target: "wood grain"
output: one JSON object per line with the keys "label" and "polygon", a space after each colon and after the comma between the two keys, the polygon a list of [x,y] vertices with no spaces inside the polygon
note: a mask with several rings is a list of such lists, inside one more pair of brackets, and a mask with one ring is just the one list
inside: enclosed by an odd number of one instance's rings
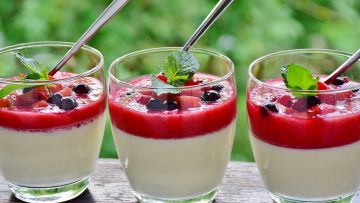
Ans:
{"label": "wood grain", "polygon": [[[88,189],[80,196],[69,202],[80,203],[110,203],[114,202],[135,203],[136,199],[132,194],[123,171],[120,166],[120,162],[115,159],[100,159],[97,166],[91,183]],[[215,202],[218,203],[270,203],[272,202],[266,192],[255,165],[254,163],[235,162],[231,162],[228,167],[226,174]],[[10,192],[2,177],[0,177],[0,203],[15,202],[21,202],[14,197]],[[357,193],[353,203],[360,203],[360,193]]]}

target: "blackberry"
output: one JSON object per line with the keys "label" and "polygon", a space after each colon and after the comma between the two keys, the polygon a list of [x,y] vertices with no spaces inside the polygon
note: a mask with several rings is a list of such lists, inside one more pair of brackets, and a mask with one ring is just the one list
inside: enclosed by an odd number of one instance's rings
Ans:
{"label": "blackberry", "polygon": [[165,104],[167,108],[167,110],[173,110],[178,109],[178,106],[176,101],[172,100],[168,100],[164,102],[164,106]]}
{"label": "blackberry", "polygon": [[202,97],[200,98],[204,101],[215,101],[221,98],[220,95],[217,91],[213,90],[209,90],[209,91],[203,93]]}
{"label": "blackberry", "polygon": [[87,84],[80,83],[80,84],[75,85],[72,90],[77,94],[80,95],[85,95],[89,93],[91,89],[90,88]]}
{"label": "blackberry", "polygon": [[345,77],[338,77],[331,82],[331,83],[336,86],[340,86],[349,81],[349,79]]}
{"label": "blackberry", "polygon": [[161,100],[157,99],[151,98],[147,105],[146,104],[147,109],[152,110],[167,110],[167,105],[164,104]]}
{"label": "blackberry", "polygon": [[267,103],[266,105],[265,103],[265,108],[271,111],[271,112],[278,113],[278,110],[275,104],[271,103]]}
{"label": "blackberry", "polygon": [[215,85],[211,87],[212,90],[216,90],[215,91],[219,92],[225,87],[222,85]]}
{"label": "blackberry", "polygon": [[321,103],[321,101],[319,97],[317,96],[310,96],[307,100],[307,108],[309,108],[317,105]]}

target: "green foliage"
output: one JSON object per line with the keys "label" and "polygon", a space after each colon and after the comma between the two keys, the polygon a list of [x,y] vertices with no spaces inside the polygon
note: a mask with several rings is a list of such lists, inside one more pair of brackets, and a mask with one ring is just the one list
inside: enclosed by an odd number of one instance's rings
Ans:
{"label": "green foliage", "polygon": [[[228,10],[208,31],[195,47],[216,50],[230,57],[235,62],[239,100],[238,124],[232,158],[253,161],[247,133],[245,102],[245,91],[247,80],[247,68],[251,61],[258,57],[268,53],[286,49],[314,47],[336,49],[352,52],[358,49],[360,42],[360,0],[303,0],[299,1],[289,0],[266,0],[246,1],[236,0]],[[211,9],[218,2],[215,0],[133,0],[99,32],[88,44],[100,50],[104,55],[106,62],[106,67],[116,58],[127,53],[141,49],[165,46],[182,46]],[[90,0],[84,1],[50,0],[13,0],[1,2],[0,11],[0,47],[24,42],[49,40],[62,41],[76,41],[91,23],[112,0]],[[116,157],[108,125],[101,155]]]}

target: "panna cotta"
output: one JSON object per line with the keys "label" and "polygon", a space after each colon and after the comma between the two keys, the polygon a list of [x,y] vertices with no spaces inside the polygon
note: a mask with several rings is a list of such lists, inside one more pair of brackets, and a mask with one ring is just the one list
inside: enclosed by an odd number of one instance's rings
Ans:
{"label": "panna cotta", "polygon": [[[358,84],[345,78],[337,78],[338,83],[327,85],[321,82],[317,82],[318,94],[302,98],[297,98],[288,91],[284,91],[284,82],[279,79],[265,81],[266,85],[257,85],[249,89],[247,95],[247,107],[250,130],[251,145],[260,174],[266,187],[274,198],[280,197],[286,199],[307,202],[317,202],[335,200],[351,196],[357,191],[360,184],[360,95],[357,90],[340,91],[336,90]],[[328,91],[321,94],[321,90]]]}
{"label": "panna cotta", "polygon": [[[179,94],[156,94],[149,89],[136,91],[129,87],[124,86],[119,88],[110,83],[109,106],[113,134],[120,160],[130,184],[135,193],[141,196],[147,196],[153,199],[172,200],[189,199],[203,195],[216,190],[221,183],[231,152],[235,129],[236,107],[236,90],[226,80],[215,85],[195,88],[183,89]],[[193,85],[209,82],[220,79],[216,76],[200,73],[196,73],[188,84]],[[143,76],[128,82],[133,86],[151,87],[151,81],[150,76]],[[157,77],[161,79],[161,75]]]}
{"label": "panna cotta", "polygon": [[[39,86],[16,90],[0,100],[0,169],[6,181],[13,185],[30,188],[44,188],[65,185],[88,178],[94,169],[100,149],[104,129],[106,100],[102,83],[93,77],[84,77],[68,82],[51,83],[47,87]],[[67,72],[58,72],[52,80],[68,78],[75,75]]]}

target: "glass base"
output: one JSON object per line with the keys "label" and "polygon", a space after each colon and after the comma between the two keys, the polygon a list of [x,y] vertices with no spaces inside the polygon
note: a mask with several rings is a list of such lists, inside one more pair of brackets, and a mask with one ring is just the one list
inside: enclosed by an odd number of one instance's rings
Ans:
{"label": "glass base", "polygon": [[342,197],[335,199],[320,201],[311,201],[297,200],[281,197],[270,192],[269,191],[269,195],[274,202],[279,203],[351,203],[353,196],[353,195],[348,196],[344,197]]}
{"label": "glass base", "polygon": [[194,197],[190,199],[161,199],[155,198],[145,195],[134,192],[133,192],[139,202],[146,203],[207,203],[212,202],[215,198],[217,194],[218,190],[218,188],[216,188],[216,189],[204,195],[198,196],[199,197]]}
{"label": "glass base", "polygon": [[10,190],[14,193],[15,197],[23,201],[28,202],[62,202],[73,199],[81,194],[87,187],[90,181],[90,176],[79,181],[69,184],[60,186],[52,187],[30,187],[20,186],[8,183]]}

